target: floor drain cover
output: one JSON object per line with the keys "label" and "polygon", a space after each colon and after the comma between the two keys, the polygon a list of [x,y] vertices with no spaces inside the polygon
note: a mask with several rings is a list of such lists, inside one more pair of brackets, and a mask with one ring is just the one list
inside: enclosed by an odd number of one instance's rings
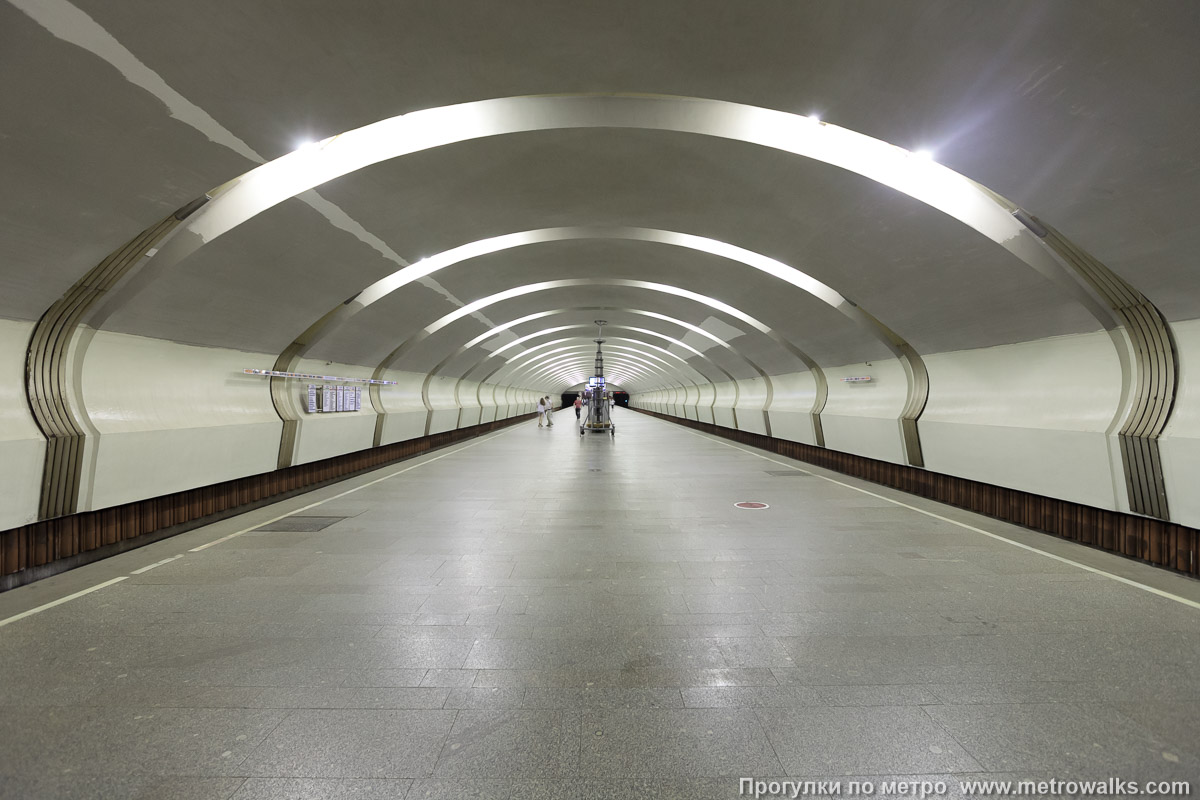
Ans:
{"label": "floor drain cover", "polygon": [[742,501],[734,504],[735,507],[740,509],[755,510],[768,509],[769,505],[765,503],[748,501]]}
{"label": "floor drain cover", "polygon": [[269,523],[258,528],[255,530],[270,532],[317,532],[348,518],[343,516],[292,516]]}

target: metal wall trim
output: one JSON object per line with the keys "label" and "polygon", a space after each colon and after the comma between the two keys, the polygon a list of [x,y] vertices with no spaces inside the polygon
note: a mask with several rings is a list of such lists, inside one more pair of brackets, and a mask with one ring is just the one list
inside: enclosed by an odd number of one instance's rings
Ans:
{"label": "metal wall trim", "polygon": [[115,286],[134,272],[183,221],[207,202],[207,196],[193,201],[137,235],[90,270],[41,316],[34,328],[26,354],[26,395],[36,423],[47,441],[38,516],[47,519],[78,511],[84,448],[89,426],[72,403],[74,366],[71,348],[86,317]]}
{"label": "metal wall trim", "polygon": [[1150,300],[1103,264],[1065,238],[1055,229],[1034,217],[1033,221],[1044,230],[1043,243],[1060,258],[1106,302],[1130,339],[1129,370],[1125,377],[1132,397],[1124,416],[1116,421],[1129,507],[1135,513],[1165,520],[1171,518],[1158,441],[1170,418],[1178,383],[1177,357],[1172,336],[1164,316]]}

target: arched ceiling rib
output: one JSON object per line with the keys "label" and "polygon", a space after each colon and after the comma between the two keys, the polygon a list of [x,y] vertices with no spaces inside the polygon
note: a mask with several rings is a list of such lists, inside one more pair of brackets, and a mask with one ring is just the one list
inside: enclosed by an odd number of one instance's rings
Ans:
{"label": "arched ceiling rib", "polygon": [[[616,356],[612,362],[627,379],[626,383],[633,385],[655,380],[666,381],[674,385],[695,384],[694,380],[685,378],[665,367],[644,362],[625,356]],[[515,385],[534,385],[565,368],[584,370],[585,375],[590,376],[591,372],[588,368],[589,362],[586,355],[577,354],[573,356],[564,355],[544,364],[531,369],[521,374],[520,378],[514,377]]]}
{"label": "arched ceiling rib", "polygon": [[[695,385],[695,381],[684,378],[667,370],[641,364],[631,360],[617,358],[614,362],[615,369],[612,373],[617,381],[636,390],[657,388],[661,386],[676,386]],[[553,378],[559,391],[564,387],[587,379],[591,374],[586,357],[565,357],[522,377],[522,383],[538,385]],[[568,378],[568,374],[582,373],[578,379]]]}
{"label": "arched ceiling rib", "polygon": [[[288,351],[291,359],[303,355],[355,315],[418,280],[460,264],[469,263],[498,252],[552,242],[587,240],[617,240],[667,245],[710,255],[745,266],[790,285],[835,310],[897,355],[906,344],[900,336],[831,287],[795,268],[769,257],[726,242],[680,232],[631,227],[605,228],[590,226],[575,226],[518,232],[465,244],[429,257],[379,280],[323,316],[300,336]],[[610,275],[617,271],[614,266],[607,265],[595,271]],[[469,304],[462,313],[471,313]]]}
{"label": "arched ceiling rib", "polygon": [[[499,366],[488,376],[488,380],[502,382],[512,379],[556,356],[569,353],[586,355],[595,353],[595,343],[588,340],[581,342],[578,338],[560,340],[542,345],[553,349],[538,351],[509,361]],[[614,343],[618,341],[631,341],[610,337],[604,346],[606,361],[609,353],[624,356],[649,365],[656,364],[661,368],[682,375],[687,375],[693,383],[697,377],[703,382],[712,382],[712,378],[684,360],[665,351],[643,343],[638,347]],[[655,350],[670,358],[675,359],[674,363],[649,350]]]}
{"label": "arched ceiling rib", "polygon": [[[566,357],[570,355],[587,359],[590,353],[593,359],[587,364],[594,364],[594,346],[579,345],[570,347],[561,347],[547,353],[538,355],[522,363],[497,366],[485,376],[484,381],[502,383],[521,380],[517,376],[529,374],[543,368],[549,361]],[[688,382],[711,383],[713,379],[691,365],[670,363],[635,348],[613,346],[606,351],[605,361],[606,365],[610,362],[609,356],[633,357],[645,365],[680,376],[685,376]],[[590,365],[589,374],[593,373]]]}
{"label": "arched ceiling rib", "polygon": [[[529,353],[534,347],[528,344],[533,339],[562,332],[585,330],[596,326],[584,324],[561,326],[539,330],[521,337],[514,342],[497,349],[482,359],[477,365],[485,364],[492,359],[502,355],[514,346],[524,345],[529,348],[522,353]],[[647,329],[607,323],[605,329],[607,337],[611,338],[612,332],[629,332],[658,339],[707,362],[709,360],[702,352],[675,338]],[[627,341],[643,341],[635,338]],[[714,363],[713,366],[718,369],[722,369]],[[615,342],[623,339],[615,338]],[[726,376],[730,374],[722,370]]]}
{"label": "arched ceiling rib", "polygon": [[[943,161],[1028,204],[1141,285],[1175,318],[1197,317],[1196,293],[1188,284],[1198,243],[1188,210],[1197,206],[1195,116],[1197,20],[1189,3],[1105,4],[1082,11],[1074,4],[1013,3],[982,6],[933,2],[933,10],[851,3],[766,3],[732,19],[719,4],[692,5],[687,16],[632,2],[594,8],[513,2],[463,15],[449,8],[370,4],[370,17],[396,24],[363,25],[358,15],[313,6],[280,22],[269,10],[240,6],[233,18],[173,0],[152,4],[75,0],[78,7],[166,83],[264,154],[284,152],[309,133],[349,129],[378,118],[381,110],[404,111],[494,96],[648,86],[675,94],[735,99],[773,108],[820,111],[848,127],[907,145],[935,144]],[[2,227],[18,236],[20,251],[6,254],[1,314],[33,319],[79,275],[134,232],[214,183],[210,176],[234,174],[250,163],[181,121],[97,56],[59,39],[6,3],[0,23],[12,79],[0,95],[15,120],[32,106],[45,107],[38,124],[5,132],[7,199]],[[362,201],[350,213],[375,230],[363,212],[396,186],[353,185]],[[556,47],[529,46],[528,31],[549,33]],[[197,325],[192,341],[215,338],[220,327]],[[251,32],[266,29],[279,35],[242,47]],[[232,345],[257,349],[262,340],[247,336]],[[324,45],[334,36],[346,45],[334,54]],[[618,58],[595,59],[594,52],[620,53]],[[179,58],[192,51],[219,58]],[[1181,99],[1164,107],[1162,95]],[[883,53],[889,68],[876,68]]]}
{"label": "arched ceiling rib", "polygon": [[[514,385],[538,386],[541,380],[567,373],[581,372],[584,376],[581,380],[592,375],[592,363],[585,354],[577,352],[573,354],[561,354],[528,370]],[[620,354],[614,358],[613,364],[630,383],[660,380],[675,382],[681,381],[679,376],[659,365],[638,362]]]}
{"label": "arched ceiling rib", "polygon": [[814,370],[819,368],[812,359],[765,324],[739,310],[717,300],[677,287],[650,282],[621,279],[572,278],[514,287],[503,292],[474,301],[426,325],[420,332],[404,341],[383,359],[375,370],[380,373],[390,367],[409,351],[431,335],[476,311],[481,310],[510,299],[544,291],[568,288],[614,286],[661,293],[681,298],[710,307],[743,322],[773,340],[777,345],[796,359],[795,369],[806,367]]}
{"label": "arched ceiling rib", "polygon": [[[705,350],[711,350],[712,345],[722,348],[717,353],[728,353],[747,365],[759,376],[767,374],[757,364],[749,360],[724,340],[699,326],[665,315],[640,309],[588,307],[542,311],[502,323],[462,345],[436,365],[430,372],[435,375],[445,370],[452,373],[456,372],[450,365],[457,362],[470,363],[465,368],[459,367],[457,374],[464,379],[468,379],[478,367],[502,351],[500,347],[476,359],[468,351],[483,344],[495,335],[519,326],[556,316],[581,314],[588,318],[594,317],[598,311],[611,318],[608,326],[610,330],[628,330],[674,342],[683,353],[690,352],[707,359],[730,380],[735,379],[733,375],[716,360],[689,344],[663,333],[637,326],[623,325],[613,315],[614,311],[623,320],[626,315],[634,315],[635,321],[640,317],[647,324],[662,322],[683,328],[685,337],[689,333],[702,343],[712,342]],[[559,326],[591,328],[595,322],[587,322],[572,326]],[[534,331],[530,336],[538,336],[542,331]]]}
{"label": "arched ceiling rib", "polygon": [[[590,127],[659,129],[736,139],[825,162],[881,183],[935,208],[969,226],[1017,256],[1035,270],[1073,289],[1074,285],[1026,227],[1011,216],[1012,206],[954,171],[895,146],[813,118],[748,105],[695,98],[597,95],[503,98],[413,112],[342,133],[271,161],[210,192],[213,200],[186,222],[185,231],[160,248],[147,275],[169,266],[266,209],[335,178],[391,158],[467,140],[535,130]],[[1108,317],[1093,299],[1080,293],[1078,299]]]}
{"label": "arched ceiling rib", "polygon": [[[711,340],[683,330],[680,338],[713,358],[740,377],[750,377],[758,374],[742,356],[757,364],[769,373],[791,372],[805,368],[795,355],[770,336],[708,305],[684,297],[608,282],[557,286],[502,299],[484,309],[484,313],[498,320],[527,316],[532,309],[563,307],[582,300],[612,309],[642,307],[711,332],[729,343],[730,349],[710,344]],[[368,365],[378,364],[399,344],[413,339],[391,368],[414,371],[426,371],[454,353],[463,342],[484,333],[487,328],[471,318],[462,319],[428,336],[423,335],[424,327],[435,318],[429,309],[416,320],[394,321],[380,308],[378,323],[362,320],[365,328],[378,324],[380,328],[376,335],[388,343],[388,349],[372,348],[372,358],[356,362]],[[637,324],[674,334],[667,322],[613,310],[563,316],[568,320],[588,323],[599,317],[621,324]],[[484,345],[510,340],[531,330],[526,325],[509,330],[507,337],[485,340]],[[466,354],[455,359],[453,366],[456,371],[475,359]],[[473,349],[481,357],[488,348],[481,345]],[[535,285],[554,284],[558,281],[539,281]],[[321,356],[313,356],[318,360],[332,360]],[[410,335],[414,329],[421,338]]]}
{"label": "arched ceiling rib", "polygon": [[660,129],[735,139],[818,160],[864,176],[913,197],[953,217],[992,240],[1070,294],[1108,328],[1115,324],[1109,309],[1044,247],[1039,239],[1010,215],[1013,206],[953,171],[878,140],[801,116],[728,102],[679,98],[605,95],[509,98],[432,109],[392,118],[339,135],[270,162],[217,189],[212,200],[185,223],[185,230],[164,244],[145,269],[113,297],[112,304],[119,304],[153,279],[155,275],[242,222],[297,193],[379,161],[459,141],[531,130],[592,127]]}

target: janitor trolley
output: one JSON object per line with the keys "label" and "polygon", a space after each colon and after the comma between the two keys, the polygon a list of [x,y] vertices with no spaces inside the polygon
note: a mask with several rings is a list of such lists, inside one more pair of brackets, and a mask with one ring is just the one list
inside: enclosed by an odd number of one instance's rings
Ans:
{"label": "janitor trolley", "polygon": [[603,326],[607,324],[607,320],[595,320],[598,327],[597,349],[595,359],[595,375],[589,379],[583,393],[586,415],[581,415],[579,432],[581,436],[589,432],[607,432],[615,438],[615,428],[610,415],[610,401],[604,379],[602,345],[605,341],[602,337]]}

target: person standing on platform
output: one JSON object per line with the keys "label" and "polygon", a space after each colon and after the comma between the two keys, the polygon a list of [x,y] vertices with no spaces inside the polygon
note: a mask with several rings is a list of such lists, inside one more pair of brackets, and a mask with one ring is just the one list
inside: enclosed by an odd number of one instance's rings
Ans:
{"label": "person standing on platform", "polygon": [[549,396],[544,397],[545,410],[545,414],[547,427],[553,427],[552,408],[552,404]]}
{"label": "person standing on platform", "polygon": [[543,427],[544,420],[546,416],[546,408],[544,398],[539,398],[537,405],[538,427]]}
{"label": "person standing on platform", "polygon": [[581,410],[583,404],[580,395],[577,395],[574,402],[574,407],[577,420],[579,420],[581,416]]}

